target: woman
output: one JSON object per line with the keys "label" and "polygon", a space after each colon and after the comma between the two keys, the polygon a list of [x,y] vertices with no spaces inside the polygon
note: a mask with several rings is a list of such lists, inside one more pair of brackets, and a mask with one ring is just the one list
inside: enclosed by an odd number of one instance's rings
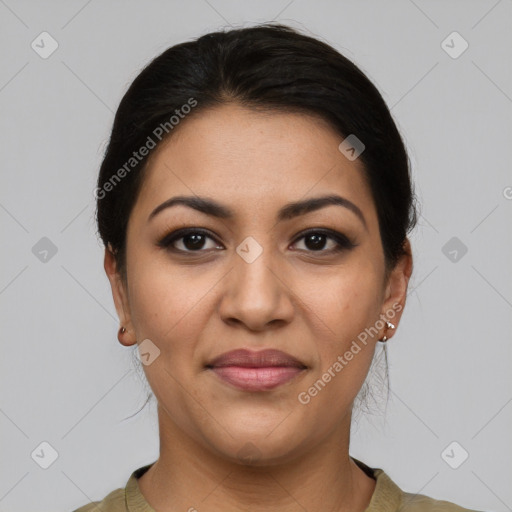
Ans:
{"label": "woman", "polygon": [[355,65],[328,45],[285,26],[269,24],[211,34],[168,49],[149,64],[134,81],[119,106],[96,188],[98,229],[106,248],[104,264],[120,321],[119,342],[138,347],[145,374],[158,403],[160,455],[156,462],[134,470],[125,488],[112,491],[104,500],[83,506],[77,511],[176,511],[181,510],[236,511],[465,511],[457,505],[402,491],[381,468],[372,468],[348,454],[353,404],[366,379],[378,343],[391,339],[400,323],[412,269],[412,253],[407,235],[416,223],[415,201],[405,147],[388,109],[376,88]]}

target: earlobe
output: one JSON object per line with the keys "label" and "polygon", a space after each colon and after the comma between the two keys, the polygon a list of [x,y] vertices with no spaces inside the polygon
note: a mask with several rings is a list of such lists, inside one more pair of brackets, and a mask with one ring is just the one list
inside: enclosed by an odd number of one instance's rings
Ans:
{"label": "earlobe", "polygon": [[113,298],[115,306],[120,322],[120,327],[118,333],[118,339],[120,343],[126,346],[130,346],[136,343],[133,328],[131,324],[131,318],[128,299],[124,284],[118,270],[114,253],[110,244],[105,250],[104,261],[104,268],[110,283]]}
{"label": "earlobe", "polygon": [[127,346],[131,346],[135,344],[136,342],[131,340],[130,336],[125,327],[121,326],[118,331],[117,338],[118,336],[118,340],[122,345]]}
{"label": "earlobe", "polygon": [[[395,327],[397,327],[405,306],[409,280],[412,273],[413,265],[412,251],[409,240],[406,238],[403,245],[404,253],[400,258],[390,274],[386,288],[386,293],[383,305],[383,316],[393,323]],[[393,335],[396,329],[393,329],[390,334]],[[391,337],[388,333],[387,340]]]}

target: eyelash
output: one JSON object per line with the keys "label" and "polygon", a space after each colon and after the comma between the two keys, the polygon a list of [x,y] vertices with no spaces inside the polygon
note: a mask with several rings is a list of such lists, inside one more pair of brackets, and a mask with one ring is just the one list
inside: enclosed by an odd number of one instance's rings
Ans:
{"label": "eyelash", "polygon": [[[306,250],[307,253],[333,254],[352,249],[358,245],[350,240],[347,236],[334,230],[318,228],[314,228],[301,233],[293,242],[294,244],[312,234],[316,234],[323,235],[335,241],[337,246],[332,249],[328,250]],[[207,230],[200,228],[182,228],[164,236],[157,244],[160,247],[173,252],[184,254],[206,252],[203,248],[196,251],[177,249],[171,246],[173,243],[191,234],[199,234],[210,238],[218,243],[214,236]]]}

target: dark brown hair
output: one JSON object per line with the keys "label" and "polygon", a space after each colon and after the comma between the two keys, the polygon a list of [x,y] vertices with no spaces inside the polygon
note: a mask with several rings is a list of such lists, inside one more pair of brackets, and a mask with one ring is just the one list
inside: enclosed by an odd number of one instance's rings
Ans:
{"label": "dark brown hair", "polygon": [[[377,88],[356,65],[328,44],[285,25],[274,23],[267,23],[252,27],[217,31],[171,47],[155,58],[140,72],[126,92],[116,113],[109,142],[100,170],[96,190],[98,232],[105,246],[111,245],[122,278],[126,281],[126,234],[129,217],[137,199],[151,152],[141,150],[158,146],[179,129],[181,122],[209,108],[228,103],[237,103],[247,108],[268,112],[279,111],[310,114],[327,121],[342,138],[354,135],[366,146],[359,158],[376,207],[386,267],[385,279],[405,250],[403,245],[409,232],[417,223],[416,201],[410,174],[410,162],[402,139],[389,110]],[[364,404],[370,394],[366,381],[358,396]],[[384,346],[386,369],[384,378],[389,392],[386,351]]]}
{"label": "dark brown hair", "polygon": [[285,25],[268,23],[253,27],[214,32],[171,47],[155,58],[140,72],[123,97],[116,114],[108,146],[100,169],[96,191],[98,232],[106,247],[109,242],[116,255],[117,266],[122,276],[126,278],[126,231],[129,217],[140,190],[148,157],[137,153],[140,148],[159,145],[168,138],[185,114],[189,117],[214,106],[229,102],[236,102],[248,108],[309,113],[323,118],[343,137],[354,135],[365,144],[365,149],[360,156],[376,207],[387,272],[392,269],[403,250],[403,243],[407,234],[416,224],[415,198],[410,177],[410,163],[400,134],[382,97],[374,85],[357,66],[328,44],[300,33]]}

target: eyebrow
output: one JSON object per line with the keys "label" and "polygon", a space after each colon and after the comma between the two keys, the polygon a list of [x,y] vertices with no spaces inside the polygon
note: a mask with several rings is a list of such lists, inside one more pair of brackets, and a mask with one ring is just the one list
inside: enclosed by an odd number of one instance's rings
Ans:
{"label": "eyebrow", "polygon": [[[288,203],[279,210],[277,217],[278,222],[291,219],[320,209],[332,205],[341,206],[353,212],[361,221],[368,231],[368,228],[365,217],[359,207],[349,200],[338,195],[329,195]],[[208,215],[219,218],[226,219],[232,219],[235,215],[233,210],[211,199],[195,196],[177,196],[167,200],[155,208],[150,214],[148,218],[148,222],[163,210],[178,205],[183,205]]]}

